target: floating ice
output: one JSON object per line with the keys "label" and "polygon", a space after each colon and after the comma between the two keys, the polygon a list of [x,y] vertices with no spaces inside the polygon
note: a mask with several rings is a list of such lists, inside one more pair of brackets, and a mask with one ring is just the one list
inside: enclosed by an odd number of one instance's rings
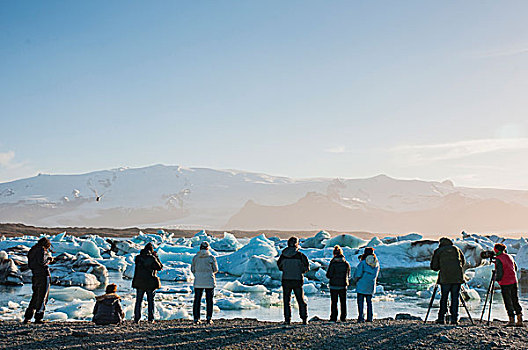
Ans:
{"label": "floating ice", "polygon": [[68,319],[68,315],[66,313],[62,312],[52,312],[50,313],[45,315],[45,319],[49,321],[64,321]]}
{"label": "floating ice", "polygon": [[218,257],[217,260],[219,266],[219,270],[236,276],[241,276],[246,270],[246,266],[252,256],[259,255],[274,257],[278,255],[278,253],[274,246],[274,242],[261,235],[251,239],[246,245],[237,251],[228,255]]}
{"label": "floating ice", "polygon": [[325,247],[334,247],[335,245],[339,245],[343,247],[357,248],[364,245],[368,242],[367,241],[349,234],[342,234],[335,237],[328,239],[325,243]]}
{"label": "floating ice", "polygon": [[319,231],[314,237],[310,237],[300,244],[302,248],[314,248],[321,249],[325,247],[325,241],[329,239],[331,236],[328,232],[324,231]]}
{"label": "floating ice", "polygon": [[250,300],[246,298],[222,298],[216,300],[216,305],[222,310],[234,310],[253,309],[260,308],[260,306],[255,304]]}
{"label": "floating ice", "polygon": [[233,234],[226,232],[224,232],[224,236],[222,239],[212,242],[211,245],[212,248],[218,251],[224,251],[228,252],[231,251],[235,251],[239,249],[243,246],[236,238]]}
{"label": "floating ice", "polygon": [[304,294],[309,295],[315,294],[319,292],[318,288],[313,284],[312,283],[308,283],[303,285]]}
{"label": "floating ice", "polygon": [[69,319],[86,319],[92,316],[93,309],[95,305],[95,301],[90,301],[74,300],[61,307],[55,309],[54,311],[64,313],[68,316]]}
{"label": "floating ice", "polygon": [[238,280],[234,280],[236,281],[226,283],[223,288],[223,289],[234,292],[243,292],[243,293],[247,292],[256,293],[254,292],[264,293],[268,291],[266,287],[262,285],[253,285],[251,286],[242,284]]}
{"label": "floating ice", "polygon": [[49,297],[58,300],[69,302],[75,299],[84,300],[88,300],[95,299],[95,294],[88,290],[78,287],[67,287],[65,288],[51,288],[50,291]]}
{"label": "floating ice", "polygon": [[365,245],[368,247],[375,247],[384,244],[378,237],[374,237]]}

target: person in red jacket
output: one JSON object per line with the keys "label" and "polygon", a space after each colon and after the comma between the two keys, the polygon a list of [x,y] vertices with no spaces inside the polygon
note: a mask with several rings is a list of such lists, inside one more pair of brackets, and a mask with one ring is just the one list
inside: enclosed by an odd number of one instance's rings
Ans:
{"label": "person in red jacket", "polygon": [[[522,308],[518,299],[518,291],[517,266],[512,256],[506,253],[506,246],[500,242],[494,245],[494,251],[496,256],[495,261],[496,279],[500,286],[504,302],[509,318],[508,326],[523,326]],[[517,323],[515,323],[515,314],[517,317]]]}

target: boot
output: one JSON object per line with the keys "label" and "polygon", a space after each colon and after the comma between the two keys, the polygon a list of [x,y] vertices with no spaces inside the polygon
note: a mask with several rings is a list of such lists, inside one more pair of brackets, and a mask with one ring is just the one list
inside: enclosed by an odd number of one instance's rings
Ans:
{"label": "boot", "polygon": [[515,326],[515,317],[513,316],[509,316],[509,320],[507,324],[505,325],[508,326]]}
{"label": "boot", "polygon": [[515,325],[518,327],[524,327],[523,319],[522,314],[518,314],[517,317],[517,323]]}

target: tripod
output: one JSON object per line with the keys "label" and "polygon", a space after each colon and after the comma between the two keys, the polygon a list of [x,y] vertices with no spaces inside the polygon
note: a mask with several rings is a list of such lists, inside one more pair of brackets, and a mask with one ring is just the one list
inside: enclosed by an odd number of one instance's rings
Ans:
{"label": "tripod", "polygon": [[488,302],[488,297],[489,299],[489,303],[488,316],[487,325],[489,326],[491,318],[492,304],[494,293],[494,286],[496,278],[496,270],[492,270],[492,275],[489,286],[488,287],[484,305],[482,311],[480,319],[480,323],[482,323],[483,319],[486,309],[486,305]]}
{"label": "tripod", "polygon": [[[427,313],[424,322],[424,324],[426,324],[428,317],[434,301],[438,287],[438,279],[435,284],[431,298],[429,304]],[[465,301],[462,295],[463,290],[464,292],[464,287],[465,286],[461,285],[461,289],[459,295],[460,300],[470,320],[472,325],[474,325],[474,322],[468,309]]]}

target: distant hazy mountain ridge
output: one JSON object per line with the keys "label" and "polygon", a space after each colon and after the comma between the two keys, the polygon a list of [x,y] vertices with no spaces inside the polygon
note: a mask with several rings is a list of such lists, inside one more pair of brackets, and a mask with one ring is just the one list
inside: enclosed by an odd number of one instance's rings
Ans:
{"label": "distant hazy mountain ridge", "polygon": [[364,179],[295,179],[238,171],[156,165],[143,168],[122,168],[77,175],[43,175],[0,184],[0,222],[20,222],[33,225],[56,226],[115,226],[148,225],[252,230],[267,229],[305,230],[322,228],[340,230],[362,230],[376,232],[418,231],[428,233],[448,233],[463,230],[489,232],[518,232],[528,229],[528,191],[455,187],[451,181],[435,182],[412,180],[398,180],[382,175]]}

